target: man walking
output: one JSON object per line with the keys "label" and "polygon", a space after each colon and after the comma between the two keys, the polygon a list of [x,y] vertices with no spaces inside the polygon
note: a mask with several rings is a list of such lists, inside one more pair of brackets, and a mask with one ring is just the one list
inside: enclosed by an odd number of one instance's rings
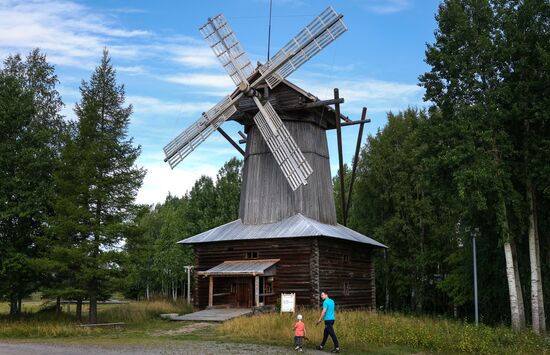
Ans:
{"label": "man walking", "polygon": [[333,327],[335,321],[335,317],[334,313],[335,309],[335,304],[333,300],[329,298],[327,292],[322,292],[321,297],[323,300],[323,308],[317,324],[318,325],[322,321],[323,317],[325,325],[323,339],[321,344],[316,348],[319,350],[323,350],[329,334],[334,344],[334,349],[330,352],[335,353],[339,353],[340,351],[338,340]]}

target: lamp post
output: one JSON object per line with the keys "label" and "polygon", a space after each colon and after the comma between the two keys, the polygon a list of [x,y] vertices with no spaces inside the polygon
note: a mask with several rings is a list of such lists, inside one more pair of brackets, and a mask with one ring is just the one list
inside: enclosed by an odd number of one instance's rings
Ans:
{"label": "lamp post", "polygon": [[479,233],[479,228],[474,228],[471,232],[472,241],[473,261],[473,265],[474,287],[474,301],[475,319],[476,327],[479,323],[478,304],[478,299],[477,276],[477,270],[476,247],[476,237]]}
{"label": "lamp post", "polygon": [[188,282],[187,285],[187,302],[189,305],[190,301],[190,277],[191,271],[193,268],[193,266],[184,266],[185,270],[186,268]]}

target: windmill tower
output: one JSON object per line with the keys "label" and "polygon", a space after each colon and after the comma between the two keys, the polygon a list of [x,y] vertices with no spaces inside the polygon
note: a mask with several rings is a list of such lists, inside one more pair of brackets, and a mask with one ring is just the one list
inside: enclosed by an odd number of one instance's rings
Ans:
{"label": "windmill tower", "polygon": [[[195,304],[200,307],[227,304],[243,307],[275,304],[279,292],[294,291],[301,304],[315,304],[323,284],[321,275],[324,264],[320,261],[324,248],[342,249],[342,258],[347,259],[344,271],[358,267],[366,269],[354,282],[366,291],[349,298],[349,305],[374,305],[374,270],[370,254],[371,248],[384,245],[343,226],[337,224],[330,169],[326,129],[339,128],[341,119],[350,121],[339,113],[340,98],[323,102],[285,79],[347,30],[342,16],[329,6],[265,64],[254,68],[223,15],[210,18],[200,31],[235,84],[237,88],[165,147],[166,161],[173,168],[216,130],[238,147],[220,127],[227,120],[237,121],[245,127],[246,148],[244,160],[239,219],[182,241],[193,245],[196,257]],[[292,272],[293,264],[303,270],[303,274]],[[329,107],[329,102],[337,105],[335,110]],[[350,285],[337,286],[349,290]]]}

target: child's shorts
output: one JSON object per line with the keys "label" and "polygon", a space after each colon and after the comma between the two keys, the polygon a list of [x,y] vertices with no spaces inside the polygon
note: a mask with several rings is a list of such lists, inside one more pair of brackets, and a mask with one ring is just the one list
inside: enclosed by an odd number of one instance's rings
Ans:
{"label": "child's shorts", "polygon": [[304,337],[302,336],[295,336],[294,339],[294,345],[299,347],[303,347],[303,341]]}

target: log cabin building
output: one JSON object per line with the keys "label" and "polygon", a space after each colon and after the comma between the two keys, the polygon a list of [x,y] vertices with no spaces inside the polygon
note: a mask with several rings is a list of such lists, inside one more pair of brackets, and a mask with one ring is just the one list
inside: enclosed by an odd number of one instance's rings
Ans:
{"label": "log cabin building", "polygon": [[[308,179],[308,184],[293,191],[290,187],[252,119],[257,110],[251,99],[239,101],[238,111],[230,118],[245,126],[246,141],[240,202],[239,219],[186,239],[179,242],[192,245],[195,253],[194,304],[197,308],[216,307],[274,307],[281,293],[296,293],[296,305],[317,307],[320,302],[320,292],[326,290],[340,307],[357,307],[376,308],[373,253],[385,245],[337,223],[329,159],[326,131],[335,128],[336,113],[329,105],[315,104],[319,99],[286,80],[269,93],[268,99],[279,115],[313,169],[313,173]],[[341,120],[349,120],[342,115]]]}

